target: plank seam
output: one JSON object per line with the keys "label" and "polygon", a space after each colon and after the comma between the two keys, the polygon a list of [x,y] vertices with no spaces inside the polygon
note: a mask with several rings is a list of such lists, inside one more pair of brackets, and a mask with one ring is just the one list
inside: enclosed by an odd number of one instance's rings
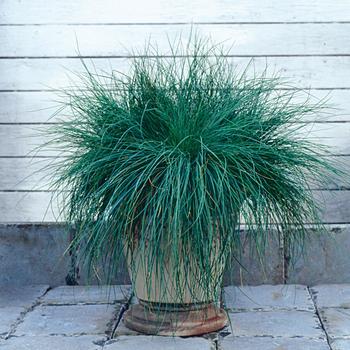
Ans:
{"label": "plank seam", "polygon": [[[51,193],[55,191],[53,190],[34,190],[26,189],[28,190],[18,189],[0,189],[0,193]],[[324,191],[331,192],[348,192],[350,191],[350,187],[342,186],[344,187],[334,188],[315,188],[310,190],[313,192],[326,192]]]}
{"label": "plank seam", "polygon": [[[169,55],[146,56],[142,55],[83,55],[79,56],[75,55],[71,56],[66,56],[0,56],[0,60],[7,60],[28,59],[32,60],[41,59],[122,59],[145,58],[187,58],[193,56],[185,56],[179,55],[175,56]],[[271,57],[273,58],[304,57],[350,57],[350,53],[338,53],[336,54],[250,54],[252,55],[245,54],[221,55],[221,57],[228,58],[267,58]],[[207,57],[215,57],[210,55]]]}
{"label": "plank seam", "polygon": [[[348,87],[318,87],[318,88],[307,86],[309,87],[289,88],[283,88],[279,90],[284,91],[304,91],[302,90],[311,91],[325,91],[350,90],[350,86]],[[0,89],[0,93],[36,93],[45,92],[43,93],[52,92],[60,92],[63,90],[58,88],[56,89]],[[67,89],[66,89],[68,91],[72,91]]]}
{"label": "plank seam", "polygon": [[84,22],[67,22],[63,23],[59,22],[33,23],[1,23],[0,27],[13,26],[164,26],[168,26],[172,25],[176,26],[181,25],[246,25],[289,25],[312,24],[350,24],[350,21],[347,20],[343,21],[259,21],[201,21],[157,22]]}
{"label": "plank seam", "polygon": [[[348,87],[326,87],[312,88],[311,90],[310,86],[304,86],[306,87],[302,87],[295,89],[289,88],[291,89],[279,89],[282,91],[329,91],[346,90],[350,90],[350,86]],[[44,92],[62,92],[62,89],[3,89],[5,90],[0,90],[0,94],[3,93],[22,93],[33,92],[37,93]],[[67,91],[71,91],[72,90],[64,89]]]}
{"label": "plank seam", "polygon": [[[61,156],[52,156],[48,155],[42,156],[36,155],[38,156],[33,156],[27,155],[29,156],[23,155],[0,155],[0,159],[46,159],[57,158],[62,159],[67,157]],[[338,153],[340,154],[333,154],[330,156],[335,157],[349,157],[350,155],[350,154],[342,153]]]}
{"label": "plank seam", "polygon": [[[303,125],[308,124],[345,124],[350,123],[350,119],[348,120],[308,120],[304,122],[291,122],[290,124],[296,125],[301,124]],[[20,125],[18,126],[25,125],[29,125],[27,126],[34,125],[59,125],[64,123],[62,122],[0,122],[0,125],[13,126]],[[36,111],[32,111],[30,112],[34,112]]]}
{"label": "plank seam", "polygon": [[19,156],[15,156],[7,155],[9,156],[3,155],[1,157],[0,155],[0,159],[21,159],[25,158],[30,159],[38,159],[57,158],[62,159],[67,157],[59,156],[52,156],[48,155],[42,156],[36,155],[38,156],[21,155],[23,156],[17,155]]}
{"label": "plank seam", "polygon": [[[20,221],[16,222],[10,221],[0,221],[0,227],[5,227],[14,226],[18,227],[23,226],[29,226],[27,225],[34,226],[39,225],[43,226],[56,225],[65,225],[66,223],[62,221]],[[322,222],[323,225],[327,227],[334,228],[346,228],[350,226],[350,222],[345,221],[343,222]],[[305,223],[305,225],[308,225],[313,226],[314,224],[310,223],[312,224]]]}

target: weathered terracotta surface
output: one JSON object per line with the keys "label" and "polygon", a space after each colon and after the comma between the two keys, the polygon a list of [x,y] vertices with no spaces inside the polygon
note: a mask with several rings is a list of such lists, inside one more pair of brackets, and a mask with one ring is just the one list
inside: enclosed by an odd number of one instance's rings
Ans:
{"label": "weathered terracotta surface", "polygon": [[[222,279],[225,263],[224,257],[219,257],[217,249],[213,249],[211,261],[211,279],[205,283],[198,283],[198,281],[203,281],[203,273],[195,259],[190,259],[190,262],[181,259],[175,262],[171,256],[166,261],[162,262],[162,267],[156,265],[148,266],[148,250],[136,249],[132,257],[126,253],[126,257],[129,268],[129,274],[134,288],[135,296],[140,300],[156,303],[173,304],[190,304],[196,302],[204,302],[208,304],[211,301],[217,299]],[[177,279],[174,278],[174,271],[178,268],[179,274]]]}
{"label": "weathered terracotta surface", "polygon": [[228,321],[225,311],[217,307],[213,304],[203,305],[199,308],[194,306],[194,307],[185,306],[181,308],[179,305],[174,309],[170,307],[167,311],[166,307],[155,310],[151,305],[146,302],[141,302],[140,304],[132,305],[130,309],[125,313],[124,319],[125,325],[129,328],[145,334],[168,336],[192,336],[199,335],[216,331],[226,326]]}

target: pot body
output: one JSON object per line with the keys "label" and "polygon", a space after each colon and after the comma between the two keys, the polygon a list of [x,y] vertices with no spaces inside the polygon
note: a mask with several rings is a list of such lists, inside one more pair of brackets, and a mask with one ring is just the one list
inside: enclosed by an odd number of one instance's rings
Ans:
{"label": "pot body", "polygon": [[193,336],[213,332],[223,328],[228,323],[226,312],[219,307],[218,299],[225,262],[225,257],[220,258],[217,250],[213,249],[211,257],[208,261],[210,274],[206,273],[205,280],[197,263],[193,257],[181,258],[176,261],[169,254],[169,259],[162,261],[163,266],[149,265],[151,260],[147,258],[147,251],[135,249],[132,255],[126,254],[130,275],[133,285],[135,294],[140,303],[131,306],[125,315],[124,322],[127,327],[142,333],[166,336]]}
{"label": "pot body", "polygon": [[135,249],[132,256],[130,254],[126,256],[128,264],[129,273],[133,284],[135,295],[139,300],[158,305],[165,304],[173,304],[172,308],[176,308],[176,305],[205,304],[217,302],[220,291],[221,284],[225,263],[225,257],[220,257],[217,250],[213,248],[210,260],[208,260],[210,275],[203,276],[201,270],[193,257],[188,256],[186,260],[181,257],[176,261],[170,255],[166,261],[162,261],[162,266],[158,263],[151,264],[147,256],[147,252],[140,249]]}

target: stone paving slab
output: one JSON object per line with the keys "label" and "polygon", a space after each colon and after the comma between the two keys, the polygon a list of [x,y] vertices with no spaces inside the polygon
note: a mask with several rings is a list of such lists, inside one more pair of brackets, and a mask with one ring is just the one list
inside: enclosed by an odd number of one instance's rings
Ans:
{"label": "stone paving slab", "polygon": [[109,286],[61,286],[49,291],[42,299],[43,304],[55,305],[68,304],[76,304],[83,303],[100,304],[113,303],[117,301],[125,301],[130,292],[130,286],[118,286],[113,285]]}
{"label": "stone paving slab", "polygon": [[331,349],[334,350],[349,350],[350,348],[350,339],[338,339],[332,342],[331,343]]}
{"label": "stone paving slab", "polygon": [[[78,336],[74,337],[56,336],[34,336],[30,337],[13,337],[9,339],[3,344],[0,343],[1,350],[102,350],[102,346],[98,345],[101,341],[106,340],[97,336]],[[93,343],[96,342],[97,344]]]}
{"label": "stone paving slab", "polygon": [[320,310],[320,314],[323,324],[328,335],[331,339],[340,338],[350,338],[350,309],[334,308],[326,308]]}
{"label": "stone paving slab", "polygon": [[39,306],[25,316],[23,322],[17,328],[15,335],[20,336],[24,335],[28,336],[51,335],[72,335],[95,334],[104,334],[109,327],[110,322],[114,319],[117,310],[115,305],[69,305],[65,306]]}
{"label": "stone paving slab", "polygon": [[37,299],[43,295],[49,289],[49,285],[38,285],[34,286],[25,286],[21,287],[15,286],[0,286],[0,308],[5,307],[14,306],[19,307],[23,307],[27,308],[37,301]]}
{"label": "stone paving slab", "polygon": [[[122,302],[128,294],[128,286],[114,286],[90,287],[80,286],[70,287],[66,286],[55,288],[46,292],[47,286],[33,287],[22,289],[8,289],[0,295],[0,349],[9,350],[120,350],[191,350],[296,350],[350,350],[350,309],[348,305],[350,285],[318,286],[312,288],[313,301],[308,288],[302,285],[276,286],[267,285],[255,287],[225,287],[226,305],[233,310],[229,313],[232,329],[228,327],[221,332],[201,337],[185,338],[175,338],[148,336],[127,329],[122,321],[118,326],[115,339],[105,342],[112,328]],[[330,340],[332,349],[327,345],[326,334],[320,325],[319,314]],[[314,308],[314,300],[318,308],[318,315]],[[218,344],[213,340],[219,338]]]}
{"label": "stone paving slab", "polygon": [[333,284],[331,285],[321,285],[310,288],[317,307],[322,308],[328,307],[345,308],[350,308],[350,284]]}
{"label": "stone paving slab", "polygon": [[225,304],[228,309],[235,310],[265,310],[288,309],[307,310],[314,311],[314,305],[309,292],[306,286],[298,285],[264,285],[260,286],[249,286],[237,287],[233,286],[225,287]]}
{"label": "stone paving slab", "polygon": [[25,312],[26,309],[23,307],[8,306],[10,307],[4,307],[0,308],[0,338],[4,337],[11,330],[11,326],[16,323],[16,322],[20,317],[22,312]]}
{"label": "stone paving slab", "polygon": [[315,314],[305,311],[300,311],[291,310],[287,311],[265,311],[247,312],[229,313],[233,333],[232,336],[264,336],[287,337],[298,337],[319,338],[323,338],[325,337],[318,320]]}
{"label": "stone paving slab", "polygon": [[261,337],[228,337],[220,340],[220,350],[288,350],[330,350],[330,349],[326,340],[317,339],[293,338],[283,338]]}
{"label": "stone paving slab", "polygon": [[214,344],[210,341],[206,339],[198,337],[187,338],[173,337],[147,336],[121,336],[106,343],[102,350],[136,350],[140,349],[145,350],[214,350]]}

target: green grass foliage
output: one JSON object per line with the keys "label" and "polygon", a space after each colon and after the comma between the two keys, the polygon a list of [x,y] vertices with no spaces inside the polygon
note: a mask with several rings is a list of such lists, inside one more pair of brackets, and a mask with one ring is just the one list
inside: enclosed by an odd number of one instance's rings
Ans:
{"label": "green grass foliage", "polygon": [[[172,277],[180,297],[184,287],[182,282],[184,272],[198,286],[207,291],[207,300],[215,299],[217,289],[210,287],[216,264],[238,258],[242,250],[241,229],[243,224],[250,240],[262,254],[270,235],[283,234],[290,243],[302,244],[308,233],[305,223],[320,223],[319,210],[310,190],[312,186],[324,186],[337,171],[326,156],[328,151],[322,146],[309,140],[305,120],[310,116],[316,118],[323,108],[322,104],[310,104],[306,93],[304,102],[295,102],[295,94],[301,94],[276,75],[268,77],[266,70],[260,74],[255,73],[252,64],[241,74],[220,47],[198,38],[184,45],[180,42],[171,46],[171,56],[159,57],[155,48],[148,46],[142,54],[131,60],[130,71],[126,74],[115,72],[108,76],[87,70],[81,76],[80,90],[65,91],[64,112],[71,117],[50,129],[50,142],[45,146],[59,149],[65,157],[54,168],[53,189],[65,198],[62,204],[62,218],[75,228],[75,237],[71,247],[77,249],[79,260],[90,268],[102,262],[110,278],[115,275],[124,253],[131,256],[137,251],[143,251],[142,263],[146,268],[146,279],[152,288],[149,276],[155,272],[161,282],[168,262],[173,261]],[[135,259],[131,258],[131,270],[136,271]]]}

